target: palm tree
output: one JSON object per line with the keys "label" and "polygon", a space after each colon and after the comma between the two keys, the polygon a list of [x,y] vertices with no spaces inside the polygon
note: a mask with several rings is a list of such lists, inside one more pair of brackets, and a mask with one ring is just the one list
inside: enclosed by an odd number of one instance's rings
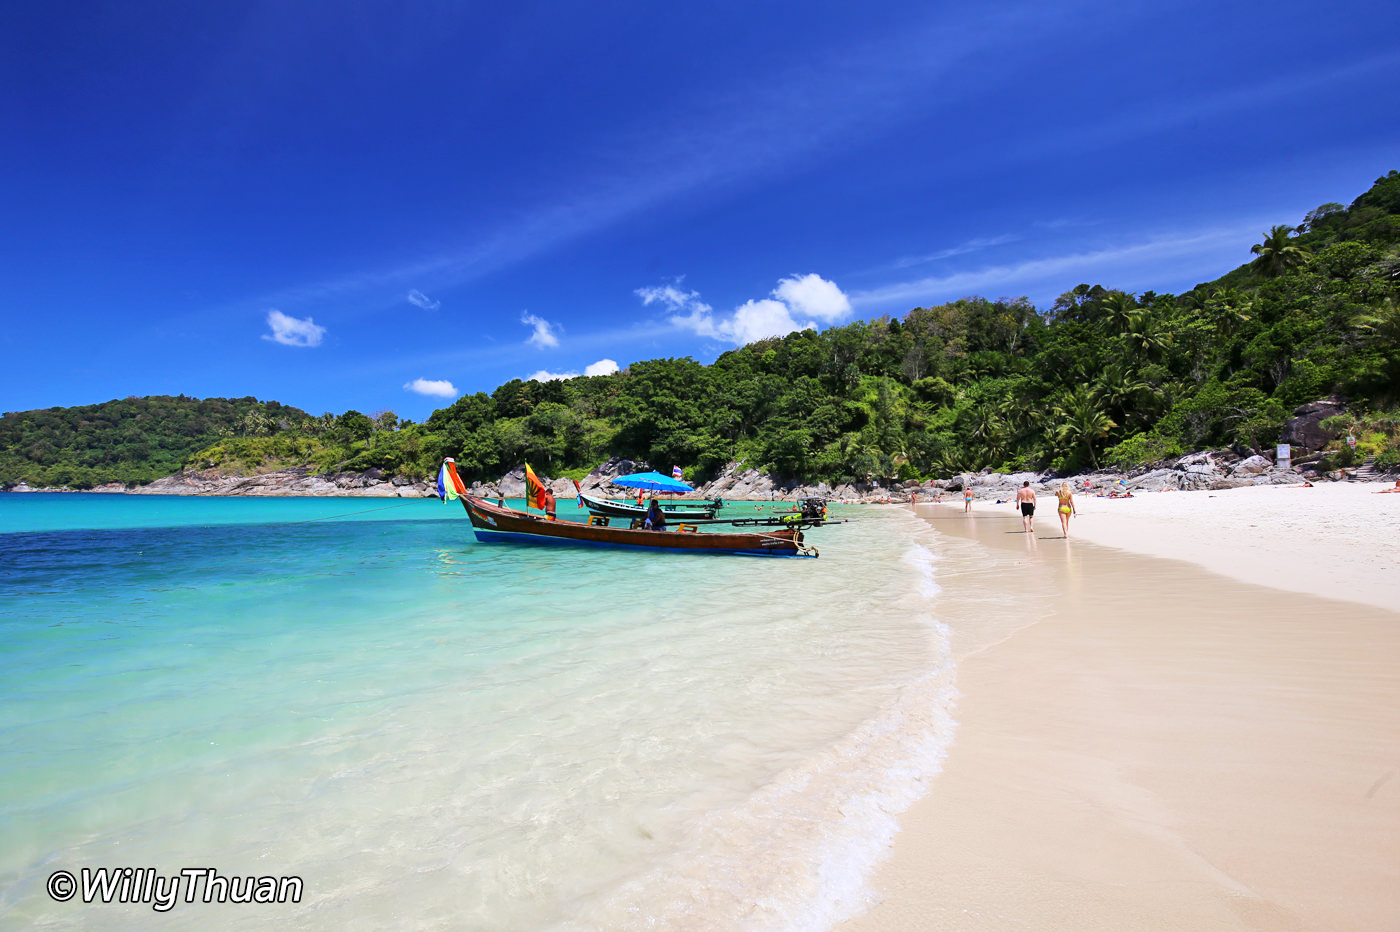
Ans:
{"label": "palm tree", "polygon": [[1125,335],[1129,344],[1139,356],[1155,361],[1159,360],[1169,345],[1170,339],[1161,326],[1156,316],[1148,309],[1144,308],[1130,313],[1126,324]]}
{"label": "palm tree", "polygon": [[1355,316],[1350,323],[1354,329],[1367,332],[1372,340],[1384,346],[1394,346],[1400,343],[1400,306],[1392,299],[1387,299],[1386,303],[1373,311]]}
{"label": "palm tree", "polygon": [[1200,311],[1204,309],[1212,295],[1211,289],[1207,286],[1202,286],[1182,294],[1177,299],[1178,306],[1188,310]]}
{"label": "palm tree", "polygon": [[1101,312],[1112,333],[1122,333],[1126,328],[1130,315],[1138,306],[1136,300],[1133,295],[1120,291],[1112,291],[1100,303]]}
{"label": "palm tree", "polygon": [[1273,226],[1268,233],[1263,234],[1264,241],[1251,247],[1251,252],[1258,257],[1253,264],[1254,268],[1269,277],[1276,277],[1289,269],[1300,265],[1310,257],[1309,249],[1289,239],[1294,227],[1285,224]]}
{"label": "palm tree", "polygon": [[1253,301],[1235,288],[1222,288],[1206,301],[1205,308],[1216,327],[1227,338],[1232,337],[1241,325],[1250,321],[1253,308]]}
{"label": "palm tree", "polygon": [[1085,386],[1078,386],[1056,408],[1056,413],[1061,421],[1056,431],[1056,439],[1073,447],[1082,445],[1088,453],[1094,468],[1098,467],[1094,444],[1109,433],[1117,423],[1099,409]]}
{"label": "palm tree", "polygon": [[1138,378],[1132,370],[1120,364],[1114,364],[1105,369],[1091,391],[1091,396],[1094,400],[1104,403],[1111,410],[1116,410],[1122,419],[1126,419],[1134,400],[1151,389],[1150,384]]}
{"label": "palm tree", "polygon": [[970,435],[984,447],[989,459],[995,459],[1004,445],[1007,425],[998,412],[994,402],[983,402],[971,411]]}
{"label": "palm tree", "polygon": [[240,419],[239,424],[244,436],[259,436],[265,433],[271,433],[275,425],[275,421],[260,410],[251,410]]}

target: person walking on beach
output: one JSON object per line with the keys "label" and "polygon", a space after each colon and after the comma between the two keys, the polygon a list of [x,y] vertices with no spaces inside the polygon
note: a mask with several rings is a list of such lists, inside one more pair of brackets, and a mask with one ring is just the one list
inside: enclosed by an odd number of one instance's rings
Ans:
{"label": "person walking on beach", "polygon": [[1058,505],[1058,513],[1064,537],[1068,539],[1068,531],[1070,516],[1077,514],[1073,501],[1072,489],[1067,481],[1062,483],[1057,493]]}
{"label": "person walking on beach", "polygon": [[1022,516],[1024,533],[1034,533],[1033,518],[1036,505],[1036,496],[1027,479],[1016,495],[1013,504],[1019,506]]}
{"label": "person walking on beach", "polygon": [[974,497],[970,485],[964,488],[965,513],[972,511],[971,507]]}

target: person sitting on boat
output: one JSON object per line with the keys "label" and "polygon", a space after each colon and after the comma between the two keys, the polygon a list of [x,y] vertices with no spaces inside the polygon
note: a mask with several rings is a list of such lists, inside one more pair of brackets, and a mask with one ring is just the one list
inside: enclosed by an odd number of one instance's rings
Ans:
{"label": "person sitting on boat", "polygon": [[661,509],[659,501],[653,497],[650,501],[644,525],[645,528],[655,530],[666,530],[666,519],[664,514]]}

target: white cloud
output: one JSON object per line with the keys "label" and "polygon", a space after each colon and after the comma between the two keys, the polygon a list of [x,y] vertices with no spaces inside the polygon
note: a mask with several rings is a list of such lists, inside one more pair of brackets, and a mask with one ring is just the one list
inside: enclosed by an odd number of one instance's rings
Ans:
{"label": "white cloud", "polygon": [[793,319],[791,311],[787,304],[774,299],[762,299],[757,301],[751,300],[737,308],[730,319],[717,322],[714,328],[719,336],[729,339],[738,346],[804,329],[814,329],[816,325],[810,321],[799,323]]}
{"label": "white cloud", "polygon": [[312,318],[299,319],[291,317],[275,309],[268,311],[266,321],[272,333],[262,335],[263,339],[290,346],[305,347],[313,347],[320,344],[326,332],[326,327],[315,325]]}
{"label": "white cloud", "polygon": [[687,292],[682,290],[675,285],[646,287],[637,289],[635,293],[643,299],[644,306],[660,302],[673,311],[678,311],[692,307],[700,307],[706,311],[710,310],[709,306],[699,301],[699,294],[693,291]]}
{"label": "white cloud", "polygon": [[833,323],[842,319],[851,312],[851,305],[846,295],[834,284],[813,273],[797,278],[783,278],[772,294],[797,313],[813,316],[827,323]]}
{"label": "white cloud", "polygon": [[404,384],[405,390],[427,396],[454,399],[458,397],[461,393],[449,380],[432,380],[419,378]]}
{"label": "white cloud", "polygon": [[416,289],[411,289],[406,296],[406,300],[418,307],[427,310],[436,310],[441,307],[441,302],[430,298]]}
{"label": "white cloud", "polygon": [[613,360],[605,358],[586,367],[584,371],[585,376],[609,375],[619,371],[619,364]]}
{"label": "white cloud", "polygon": [[613,374],[619,371],[619,365],[612,359],[602,359],[586,367],[582,373],[573,371],[558,373],[545,370],[540,370],[526,377],[523,381],[546,381],[565,380],[585,376],[593,376]]}
{"label": "white cloud", "polygon": [[556,347],[560,344],[558,338],[554,331],[554,325],[528,312],[523,312],[521,322],[533,328],[533,332],[526,342],[541,348]]}
{"label": "white cloud", "polygon": [[740,345],[805,329],[816,329],[817,323],[810,319],[803,321],[799,317],[816,318],[825,323],[835,323],[845,318],[851,311],[850,301],[837,285],[813,273],[802,276],[781,279],[769,298],[747,301],[727,317],[716,317],[711,306],[701,301],[698,292],[687,292],[673,286],[665,286],[636,289],[644,304],[662,303],[672,313],[668,320],[675,326],[692,331],[702,336],[725,340]]}

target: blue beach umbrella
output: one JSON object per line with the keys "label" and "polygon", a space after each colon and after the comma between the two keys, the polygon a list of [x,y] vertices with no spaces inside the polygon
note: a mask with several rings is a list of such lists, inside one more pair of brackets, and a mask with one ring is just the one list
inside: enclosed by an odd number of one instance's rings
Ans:
{"label": "blue beach umbrella", "polygon": [[618,477],[611,480],[611,484],[625,487],[655,491],[674,492],[690,492],[694,489],[685,483],[655,471],[631,474]]}

